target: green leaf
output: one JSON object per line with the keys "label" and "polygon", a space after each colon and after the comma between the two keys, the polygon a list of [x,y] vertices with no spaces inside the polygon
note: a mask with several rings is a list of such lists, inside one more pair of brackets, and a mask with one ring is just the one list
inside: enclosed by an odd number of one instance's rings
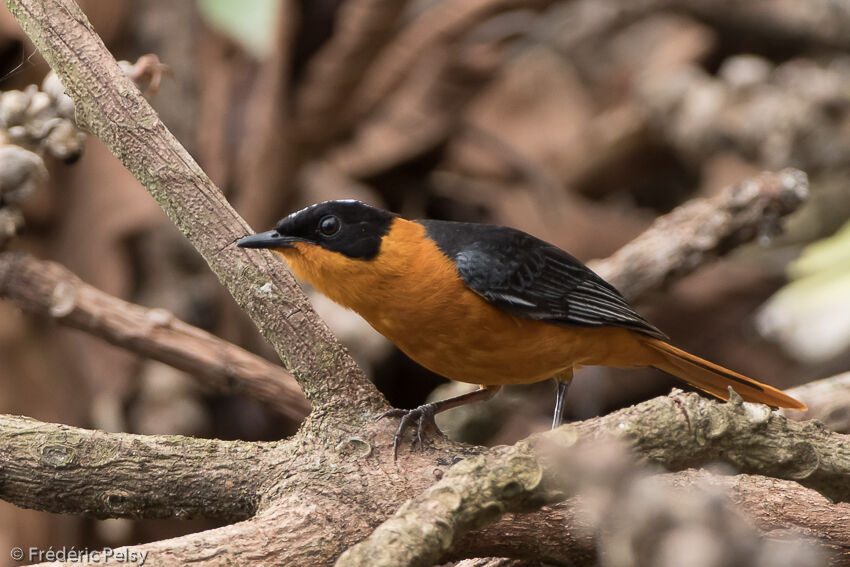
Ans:
{"label": "green leaf", "polygon": [[250,53],[261,59],[266,57],[271,50],[279,6],[279,0],[198,0],[198,8],[206,22],[238,43]]}

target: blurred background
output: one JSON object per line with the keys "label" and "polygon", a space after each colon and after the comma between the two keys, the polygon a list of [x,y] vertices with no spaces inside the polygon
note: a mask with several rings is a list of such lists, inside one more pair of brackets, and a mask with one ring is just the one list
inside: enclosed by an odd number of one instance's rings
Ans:
{"label": "blurred background", "polygon": [[[850,4],[831,1],[759,0],[747,3],[693,0],[408,0],[81,1],[81,6],[116,58],[131,60],[153,52],[171,69],[158,93],[149,97],[162,119],[256,230],[266,230],[289,211],[326,199],[355,198],[413,217],[508,224],[555,243],[583,260],[606,257],[647,228],[653,219],[691,198],[710,196],[765,169],[800,168],[810,174],[811,202],[787,221],[785,235],[752,244],[641,301],[637,308],[686,350],[784,388],[850,369],[850,89]],[[175,316],[276,361],[274,353],[150,197],[96,139],[87,138],[81,156],[45,157],[50,175],[21,206],[25,228],[10,248],[59,262],[95,287],[138,304],[169,309]],[[251,399],[214,393],[180,371],[133,355],[85,334],[22,313],[8,301],[0,301],[0,411],[84,427],[152,434],[169,433],[255,440],[285,438],[298,426]],[[213,526],[204,521],[98,521],[23,511],[0,502],[0,547],[118,546],[172,536]],[[311,293],[314,304],[395,406],[409,407],[453,393],[444,380],[413,364],[356,316]],[[452,436],[482,443],[506,443],[549,426],[555,390],[549,382],[505,391],[489,405],[446,416],[442,426]],[[580,420],[669,391],[675,382],[658,372],[586,368],[572,382],[567,417]],[[0,89],[6,91],[40,83],[49,69],[4,8],[0,14]]]}

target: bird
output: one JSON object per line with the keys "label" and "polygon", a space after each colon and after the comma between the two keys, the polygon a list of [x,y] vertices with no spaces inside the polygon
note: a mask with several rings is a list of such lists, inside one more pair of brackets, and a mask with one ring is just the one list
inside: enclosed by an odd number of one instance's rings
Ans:
{"label": "bird", "polygon": [[449,379],[479,385],[478,390],[411,409],[393,409],[378,417],[400,417],[393,445],[395,458],[406,427],[417,426],[414,443],[422,444],[425,429],[436,428],[434,415],[447,409],[492,398],[502,385],[532,383],[554,378],[557,386],[552,428],[562,425],[566,396],[575,371],[584,366],[655,367],[712,396],[728,401],[730,386],[746,401],[799,410],[807,406],[777,389],[672,346],[668,336],[633,309],[618,290],[577,259],[556,246],[514,228],[487,224],[432,220],[411,220],[355,200],[334,200],[311,205],[280,220],[273,229],[239,239],[238,247],[267,249],[281,256],[300,280],[305,280],[333,301],[357,313],[418,364]]}

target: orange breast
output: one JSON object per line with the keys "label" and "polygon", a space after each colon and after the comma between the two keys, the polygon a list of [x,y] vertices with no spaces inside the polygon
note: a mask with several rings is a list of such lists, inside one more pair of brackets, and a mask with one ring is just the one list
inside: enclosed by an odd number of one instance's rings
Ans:
{"label": "orange breast", "polygon": [[613,328],[564,327],[512,316],[494,307],[468,288],[458,276],[454,265],[425,234],[423,225],[397,218],[382,245],[379,255],[374,260],[355,260],[313,245],[297,243],[294,248],[279,250],[299,278],[307,280],[331,299],[359,313],[376,329],[422,366],[453,380],[488,385],[534,382],[547,379],[560,371],[580,365],[637,366],[647,364],[644,348],[629,330]]}

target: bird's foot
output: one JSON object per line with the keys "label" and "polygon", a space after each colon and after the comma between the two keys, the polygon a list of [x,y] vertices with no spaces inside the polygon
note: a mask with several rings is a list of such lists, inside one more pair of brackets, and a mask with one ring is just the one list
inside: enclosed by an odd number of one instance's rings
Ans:
{"label": "bird's foot", "polygon": [[417,423],[416,435],[411,446],[413,449],[418,444],[421,448],[424,444],[424,439],[423,434],[427,428],[440,433],[435,421],[435,416],[437,408],[436,404],[431,403],[425,404],[413,409],[393,409],[384,413],[376,419],[379,420],[388,417],[400,417],[399,425],[394,438],[393,447],[394,460],[397,460],[398,450],[404,431],[407,427]]}

